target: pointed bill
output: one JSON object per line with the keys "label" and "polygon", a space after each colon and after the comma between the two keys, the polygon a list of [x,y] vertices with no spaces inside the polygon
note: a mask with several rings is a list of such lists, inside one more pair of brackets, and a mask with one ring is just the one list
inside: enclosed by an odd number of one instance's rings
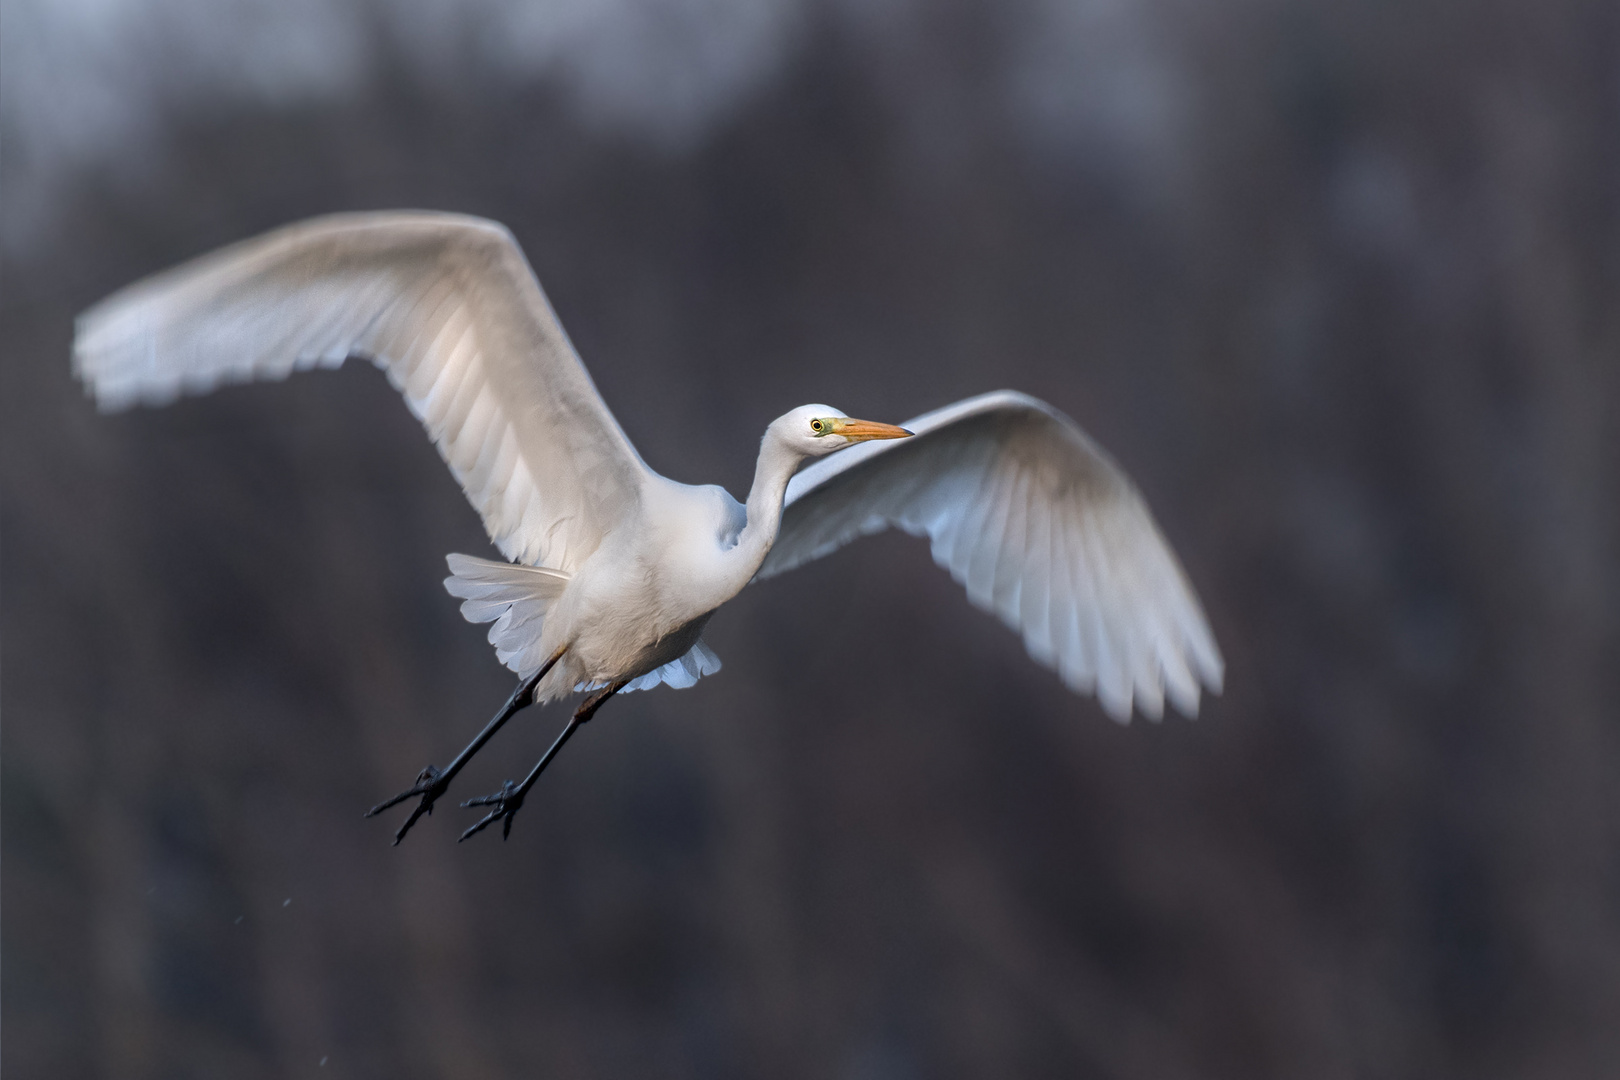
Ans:
{"label": "pointed bill", "polygon": [[833,432],[852,442],[858,442],[881,439],[894,439],[912,436],[913,432],[898,426],[876,422],[847,418],[838,418],[833,421]]}

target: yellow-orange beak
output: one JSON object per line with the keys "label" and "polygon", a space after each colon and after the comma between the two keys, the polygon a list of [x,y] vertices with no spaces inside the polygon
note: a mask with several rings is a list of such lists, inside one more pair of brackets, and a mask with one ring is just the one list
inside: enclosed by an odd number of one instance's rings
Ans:
{"label": "yellow-orange beak", "polygon": [[840,435],[852,442],[858,442],[881,439],[892,439],[913,436],[913,432],[899,426],[869,421],[846,418],[838,418],[831,421],[832,433]]}

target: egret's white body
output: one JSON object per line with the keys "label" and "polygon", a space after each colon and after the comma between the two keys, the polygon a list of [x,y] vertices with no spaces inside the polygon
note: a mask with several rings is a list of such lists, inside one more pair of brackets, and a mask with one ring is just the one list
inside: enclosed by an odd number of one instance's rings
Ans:
{"label": "egret's white body", "polygon": [[934,558],[967,587],[970,598],[1020,631],[1031,654],[1122,721],[1136,708],[1157,719],[1165,697],[1189,716],[1197,711],[1201,685],[1219,691],[1223,664],[1195,595],[1129,478],[1073,422],[1034,398],[1006,391],[975,397],[894,427],[851,420],[827,405],[801,406],[768,426],[746,505],[717,487],[679,484],[648,469],[601,400],[510,233],[497,224],[447,213],[372,213],[317,218],[235,245],[125,289],[80,317],[74,366],[104,409],[167,401],[187,392],[365,357],[383,369],[424,425],[509,564],[452,554],[449,587],[470,621],[489,621],[498,657],[525,679],[541,674],[534,701],[593,687],[688,686],[720,665],[699,635],[713,611],[747,585],[891,525],[931,539]]}

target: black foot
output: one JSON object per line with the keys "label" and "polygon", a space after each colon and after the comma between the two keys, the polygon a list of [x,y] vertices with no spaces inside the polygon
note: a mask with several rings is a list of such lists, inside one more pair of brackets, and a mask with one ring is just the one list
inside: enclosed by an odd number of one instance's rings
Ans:
{"label": "black foot", "polygon": [[491,795],[462,802],[462,807],[489,806],[494,808],[482,819],[467,829],[460,837],[458,842],[465,840],[498,821],[502,821],[503,841],[508,837],[513,817],[522,804],[527,788],[509,780],[504,783],[501,791]]}
{"label": "black foot", "polygon": [[399,844],[419,818],[425,814],[431,815],[434,802],[445,793],[449,784],[449,775],[430,764],[419,775],[413,787],[372,808],[364,815],[369,818],[376,815],[411,797],[420,796],[422,800],[396,834],[394,846]]}

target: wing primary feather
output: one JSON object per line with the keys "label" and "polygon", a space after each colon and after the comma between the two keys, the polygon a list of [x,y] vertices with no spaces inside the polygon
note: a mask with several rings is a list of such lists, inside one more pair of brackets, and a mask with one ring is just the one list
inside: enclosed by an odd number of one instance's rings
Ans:
{"label": "wing primary feather", "polygon": [[1203,684],[1217,694],[1222,693],[1224,678],[1224,662],[1214,640],[1206,617],[1195,594],[1177,566],[1178,579],[1185,599],[1181,609],[1182,621],[1182,636]]}
{"label": "wing primary feather", "polygon": [[1088,627],[1095,646],[1096,690],[1098,701],[1110,716],[1122,723],[1129,721],[1131,709],[1131,682],[1121,644],[1114,635],[1115,613],[1115,592],[1108,579],[1108,562],[1099,542],[1096,518],[1095,513],[1080,533],[1085,549],[1094,602],[1082,615],[1082,628]]}
{"label": "wing primary feather", "polygon": [[939,460],[937,469],[926,469],[920,464],[913,467],[910,482],[903,498],[896,506],[893,521],[899,528],[913,536],[932,536],[934,519],[938,509],[935,505],[942,491],[958,481],[960,466],[958,453]]}
{"label": "wing primary feather", "polygon": [[1028,468],[1015,462],[1012,487],[1008,502],[1008,517],[1003,531],[999,554],[994,565],[992,583],[992,601],[996,612],[1008,626],[1017,632],[1021,629],[1019,604],[1023,578],[1028,571],[1028,508],[1032,478]]}
{"label": "wing primary feather", "polygon": [[1081,630],[1089,616],[1088,608],[1096,602],[1090,589],[1083,546],[1074,510],[1060,503],[1054,510],[1054,539],[1058,552],[1057,564],[1063,589],[1060,594],[1064,599],[1054,633],[1055,645],[1060,661],[1060,675],[1071,689],[1084,694],[1093,694],[1096,683],[1096,647]]}
{"label": "wing primary feather", "polygon": [[914,535],[919,531],[911,524],[915,505],[932,483],[949,475],[953,466],[949,456],[936,456],[932,468],[926,468],[919,454],[910,454],[903,466],[898,466],[897,474],[883,492],[883,501],[889,509],[884,515],[890,523]]}
{"label": "wing primary feather", "polygon": [[484,432],[472,465],[461,480],[469,493],[476,492],[477,498],[487,501],[496,490],[504,487],[509,476],[510,461],[516,457],[517,447],[509,425],[503,416],[495,419]]}
{"label": "wing primary feather", "polygon": [[421,318],[414,320],[413,333],[405,347],[391,365],[391,370],[398,378],[397,387],[415,412],[420,393],[416,392],[418,373],[425,365],[436,375],[435,348],[445,328],[464,308],[464,300],[457,289],[447,282],[446,288],[432,308],[424,310]]}
{"label": "wing primary feather", "polygon": [[[1155,688],[1186,716],[1196,717],[1196,685],[1185,663],[1179,625],[1174,610],[1179,602],[1174,574],[1170,572],[1160,546],[1144,543],[1138,547],[1142,558],[1150,564],[1142,569],[1140,576],[1141,585],[1147,595],[1141,614],[1155,675]],[[1188,691],[1194,696],[1190,708],[1187,703]]]}
{"label": "wing primary feather", "polygon": [[456,358],[457,376],[453,385],[448,387],[432,430],[447,461],[451,460],[459,435],[476,402],[486,389],[487,383],[475,337],[471,342],[464,342],[467,350]]}
{"label": "wing primary feather", "polygon": [[443,277],[430,279],[422,295],[407,311],[406,316],[400,319],[395,334],[380,344],[379,354],[387,364],[385,370],[391,384],[403,393],[409,378],[435,338],[443,321],[460,301],[455,281]]}
{"label": "wing primary feather", "polygon": [[431,302],[436,308],[440,289],[449,290],[450,283],[430,278],[419,281],[413,278],[399,285],[399,292],[379,310],[358,339],[376,365],[383,370],[396,390],[400,384],[392,367],[409,347],[415,333],[415,317]]}
{"label": "wing primary feather", "polygon": [[419,349],[413,349],[418,355],[404,384],[403,391],[407,401],[420,416],[425,414],[425,402],[429,393],[442,374],[447,360],[464,335],[471,330],[472,319],[465,302],[459,301],[451,306],[430,336],[424,335]]}
{"label": "wing primary feather", "polygon": [[477,384],[474,399],[460,425],[452,430],[447,429],[442,439],[446,452],[446,460],[459,479],[470,474],[480,457],[489,432],[500,423],[500,410],[493,390],[481,371],[469,376],[469,382]]}
{"label": "wing primary feather", "polygon": [[1140,573],[1143,549],[1152,547],[1143,543],[1135,527],[1134,500],[1122,500],[1111,505],[1108,512],[1099,515],[1098,541],[1101,557],[1104,561],[1101,577],[1109,583],[1114,599],[1108,610],[1109,622],[1122,659],[1122,667],[1137,708],[1152,721],[1162,717],[1162,697],[1159,670],[1146,616],[1153,599],[1146,590]]}
{"label": "wing primary feather", "polygon": [[1056,585],[1053,553],[1049,493],[1037,482],[1032,482],[1029,506],[1029,526],[1024,564],[1024,586],[1020,592],[1019,621],[1023,632],[1026,648],[1037,661],[1048,667],[1055,667],[1056,656],[1051,633],[1051,615],[1052,597]]}
{"label": "wing primary feather", "polygon": [[970,520],[981,503],[983,489],[988,482],[991,472],[986,454],[965,455],[964,466],[948,489],[942,489],[934,516],[931,550],[936,563],[960,581],[955,569],[958,548],[964,546]]}
{"label": "wing primary feather", "polygon": [[354,319],[356,307],[350,305],[364,303],[367,298],[363,292],[348,303],[334,305],[321,317],[302,327],[295,327],[295,346],[289,350],[292,354],[291,367],[297,370],[305,370],[316,365],[333,345],[345,337],[342,328]]}
{"label": "wing primary feather", "polygon": [[993,470],[994,484],[984,502],[984,511],[972,533],[973,542],[964,572],[965,581],[971,601],[984,610],[994,613],[993,593],[996,567],[1008,525],[1009,509],[1016,480],[1015,472],[999,461]]}
{"label": "wing primary feather", "polygon": [[954,524],[955,537],[951,549],[949,569],[955,579],[968,588],[970,599],[975,599],[970,573],[975,554],[983,543],[985,523],[993,508],[1000,478],[997,462],[992,459],[984,462],[972,496],[964,500]]}
{"label": "wing primary feather", "polygon": [[437,364],[438,370],[422,400],[422,421],[436,441],[442,437],[445,420],[461,391],[466,389],[468,371],[477,361],[477,336],[475,323],[468,319],[456,340],[444,350]]}
{"label": "wing primary feather", "polygon": [[1200,696],[1198,682],[1189,665],[1184,650],[1183,640],[1177,626],[1176,636],[1167,641],[1160,655],[1160,660],[1165,679],[1166,693],[1172,703],[1181,713],[1189,718],[1197,718]]}
{"label": "wing primary feather", "polygon": [[381,367],[386,367],[386,359],[379,350],[376,336],[390,325],[390,321],[399,322],[396,312],[410,310],[413,303],[406,303],[413,286],[401,282],[398,275],[391,273],[379,273],[372,291],[375,298],[370,304],[356,306],[360,310],[370,312],[350,336],[350,342],[346,351],[351,355],[361,356]]}
{"label": "wing primary feather", "polygon": [[337,369],[354,353],[359,333],[374,316],[374,309],[386,305],[383,282],[373,281],[362,287],[351,305],[344,305],[342,313],[323,334],[310,336],[299,362],[299,370],[324,369]]}

